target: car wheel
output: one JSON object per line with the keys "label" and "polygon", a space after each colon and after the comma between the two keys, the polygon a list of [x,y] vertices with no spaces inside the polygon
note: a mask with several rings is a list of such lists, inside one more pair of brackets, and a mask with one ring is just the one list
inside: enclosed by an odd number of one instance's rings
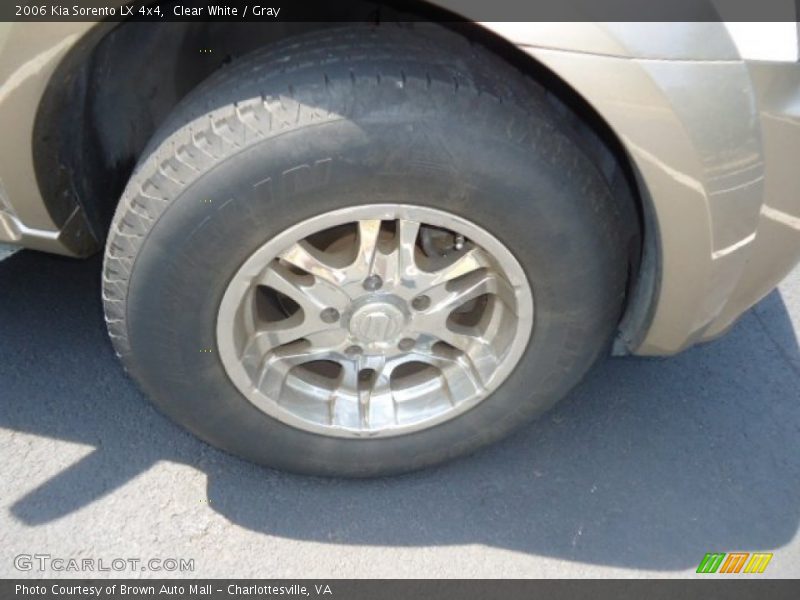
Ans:
{"label": "car wheel", "polygon": [[416,469],[462,455],[503,436],[560,400],[608,347],[622,310],[627,272],[627,243],[631,227],[609,185],[539,86],[481,48],[437,29],[359,26],[308,34],[249,55],[212,76],[179,105],[145,150],[121,200],[109,233],[104,266],[104,304],[112,341],[127,369],[161,410],[211,444],[267,466],[314,474],[372,476]]}

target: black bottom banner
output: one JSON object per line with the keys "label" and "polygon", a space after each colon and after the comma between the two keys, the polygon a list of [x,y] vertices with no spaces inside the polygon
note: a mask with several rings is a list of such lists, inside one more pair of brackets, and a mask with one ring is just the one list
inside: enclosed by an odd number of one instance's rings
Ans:
{"label": "black bottom banner", "polygon": [[622,600],[627,599],[669,600],[712,599],[741,600],[753,598],[776,600],[800,598],[800,583],[796,580],[741,580],[727,579],[705,580],[337,580],[186,580],[174,579],[152,580],[94,580],[61,579],[57,580],[0,580],[0,596],[3,600],[29,598],[61,600],[74,599],[100,599],[105,600],[151,598],[182,598],[202,600],[216,600],[236,598],[261,598],[361,600],[425,599],[448,600],[488,599],[517,600],[548,599]]}

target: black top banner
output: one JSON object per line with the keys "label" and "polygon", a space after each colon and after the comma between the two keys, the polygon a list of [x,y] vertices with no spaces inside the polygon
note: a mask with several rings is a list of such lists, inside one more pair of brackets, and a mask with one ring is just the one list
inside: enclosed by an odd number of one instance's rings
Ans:
{"label": "black top banner", "polygon": [[224,0],[217,2],[202,2],[195,0],[173,1],[76,0],[18,1],[0,2],[0,21],[154,21],[158,22],[179,21],[213,22],[218,21],[287,21],[358,21],[381,22],[395,21],[574,22],[579,21],[630,22],[797,21],[799,0],[370,0],[266,0],[262,2],[250,0]]}

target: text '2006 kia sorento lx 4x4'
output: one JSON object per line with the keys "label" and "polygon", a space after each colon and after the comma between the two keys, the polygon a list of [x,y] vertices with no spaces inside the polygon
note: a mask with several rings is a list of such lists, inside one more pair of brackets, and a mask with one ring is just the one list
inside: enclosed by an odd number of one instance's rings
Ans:
{"label": "text '2006 kia sorento lx 4x4'", "polygon": [[128,372],[162,411],[209,443],[259,463],[305,473],[362,476],[396,473],[439,463],[492,442],[555,404],[603,355],[669,355],[722,333],[793,268],[800,254],[800,72],[797,23],[557,23],[475,22],[467,13],[457,25],[417,22],[349,23],[7,23],[0,26],[0,241],[37,250],[82,258],[104,248],[103,303],[112,343]]}

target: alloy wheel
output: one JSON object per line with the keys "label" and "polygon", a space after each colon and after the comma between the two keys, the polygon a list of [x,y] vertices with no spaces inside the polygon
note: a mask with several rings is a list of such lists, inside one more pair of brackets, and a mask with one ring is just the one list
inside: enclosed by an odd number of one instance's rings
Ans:
{"label": "alloy wheel", "polygon": [[340,209],[307,219],[266,242],[247,259],[229,283],[218,311],[217,344],[225,371],[242,394],[259,409],[293,427],[339,437],[369,437],[399,435],[421,430],[458,416],[488,397],[512,372],[529,341],[533,324],[533,294],[523,271],[511,252],[492,234],[460,216],[427,207],[379,204]]}

